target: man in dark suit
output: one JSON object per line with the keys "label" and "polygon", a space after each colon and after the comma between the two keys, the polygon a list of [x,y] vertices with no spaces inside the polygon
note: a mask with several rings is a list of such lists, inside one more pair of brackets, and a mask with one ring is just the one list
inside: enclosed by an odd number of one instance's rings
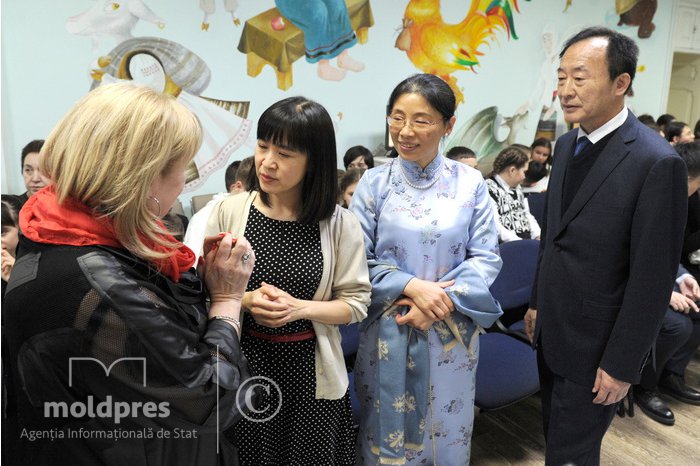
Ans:
{"label": "man in dark suit", "polygon": [[526,321],[528,335],[537,346],[542,396],[547,464],[599,464],[601,441],[613,417],[616,404],[626,395],[631,383],[637,382],[669,302],[680,255],[687,204],[687,173],[683,162],[660,136],[639,122],[624,104],[625,95],[629,94],[636,69],[638,49],[633,40],[612,30],[596,27],[583,30],[565,43],[558,72],[558,95],[567,122],[581,125],[557,140],[547,194],[538,269]]}

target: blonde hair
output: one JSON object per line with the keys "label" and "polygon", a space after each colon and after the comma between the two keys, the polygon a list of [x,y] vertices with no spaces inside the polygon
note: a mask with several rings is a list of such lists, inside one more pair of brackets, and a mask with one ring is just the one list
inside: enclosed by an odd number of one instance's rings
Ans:
{"label": "blonde hair", "polygon": [[83,97],[63,118],[52,131],[41,150],[40,170],[53,181],[59,204],[68,197],[81,202],[94,210],[96,216],[108,217],[112,219],[117,240],[136,256],[151,261],[167,257],[173,253],[158,252],[146,243],[174,248],[179,245],[160,236],[165,232],[147,206],[151,184],[157,176],[167,174],[176,163],[184,159],[191,160],[202,143],[202,128],[197,117],[172,97],[134,83],[115,83],[96,88]]}

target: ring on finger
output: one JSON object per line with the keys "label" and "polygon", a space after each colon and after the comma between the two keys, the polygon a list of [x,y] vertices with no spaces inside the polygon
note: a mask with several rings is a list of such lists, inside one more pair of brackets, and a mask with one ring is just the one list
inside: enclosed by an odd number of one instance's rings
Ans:
{"label": "ring on finger", "polygon": [[249,261],[249,260],[251,256],[250,252],[245,252],[242,257],[242,261],[245,262]]}

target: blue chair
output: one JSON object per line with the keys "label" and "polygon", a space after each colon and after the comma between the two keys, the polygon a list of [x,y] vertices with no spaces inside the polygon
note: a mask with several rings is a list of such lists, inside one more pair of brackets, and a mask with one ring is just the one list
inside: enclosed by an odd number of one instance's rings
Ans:
{"label": "blue chair", "polygon": [[500,273],[490,288],[491,293],[499,302],[504,311],[503,319],[511,322],[507,328],[500,319],[497,323],[498,328],[505,333],[511,334],[528,342],[524,329],[524,323],[518,314],[516,319],[512,314],[522,312],[528,306],[537,264],[540,242],[536,240],[519,240],[500,244],[499,250],[503,263]]}
{"label": "blue chair", "polygon": [[[537,368],[536,354],[526,340],[522,318],[508,328],[499,320],[496,327],[501,330],[480,335],[480,357],[476,377],[475,405],[484,410],[491,410],[501,408],[522,400],[539,391],[539,380]],[[500,303],[506,316],[510,313],[522,311],[528,304],[537,261],[539,241],[533,240],[522,240],[501,244],[500,249],[503,265],[499,275],[490,288],[492,294]],[[522,333],[515,330],[522,327]]]}
{"label": "blue chair", "polygon": [[530,212],[534,217],[537,221],[540,226],[543,224],[544,218],[544,205],[546,193],[542,192],[543,193],[530,193],[527,197]]}

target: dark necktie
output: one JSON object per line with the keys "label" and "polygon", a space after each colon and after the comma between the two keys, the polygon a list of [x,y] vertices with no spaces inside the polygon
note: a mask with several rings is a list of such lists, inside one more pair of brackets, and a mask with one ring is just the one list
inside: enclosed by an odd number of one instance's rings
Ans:
{"label": "dark necktie", "polygon": [[578,156],[580,153],[592,145],[591,141],[586,137],[584,136],[577,140],[574,155],[574,157]]}

